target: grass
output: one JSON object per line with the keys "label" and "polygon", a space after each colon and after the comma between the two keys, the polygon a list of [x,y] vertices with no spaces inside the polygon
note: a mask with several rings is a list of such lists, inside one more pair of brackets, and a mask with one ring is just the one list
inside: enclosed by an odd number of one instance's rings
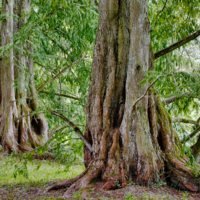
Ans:
{"label": "grass", "polygon": [[18,184],[31,183],[36,183],[41,185],[47,182],[54,180],[62,181],[63,180],[70,179],[78,175],[84,170],[84,166],[80,164],[81,165],[77,165],[69,167],[65,165],[59,163],[47,161],[45,160],[37,160],[29,161],[21,163],[15,159],[10,157],[0,157],[0,164],[1,168],[0,173],[0,185]]}
{"label": "grass", "polygon": [[[30,161],[22,160],[22,162],[18,162],[20,161],[14,157],[0,157],[0,199],[3,200],[36,200],[61,200],[66,189],[57,190],[46,193],[44,193],[45,189],[50,185],[75,177],[81,173],[85,169],[83,163],[75,164],[69,168],[68,166],[54,161],[42,160],[34,160]],[[99,187],[92,188],[86,192],[87,197],[93,197],[90,199],[107,200],[119,199],[128,200],[140,199],[153,200],[176,199],[192,199],[190,192],[176,191],[175,189],[168,186],[161,185],[159,189],[157,185],[151,185],[154,187],[143,187],[131,182],[125,189],[121,188],[117,190],[113,191],[102,191]],[[82,199],[81,193],[77,191],[73,195],[73,199]],[[199,194],[194,194],[194,197],[199,197]]]}

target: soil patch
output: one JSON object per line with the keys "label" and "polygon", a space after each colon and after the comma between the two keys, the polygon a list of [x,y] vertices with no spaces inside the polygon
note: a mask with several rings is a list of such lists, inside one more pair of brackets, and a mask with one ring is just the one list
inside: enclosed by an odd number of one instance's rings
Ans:
{"label": "soil patch", "polygon": [[[95,187],[88,190],[84,190],[81,195],[79,192],[72,194],[72,199],[83,199],[106,200],[121,200],[144,199],[151,200],[174,199],[181,199],[185,200],[187,199],[196,200],[200,200],[200,193],[196,193],[192,192],[182,191],[169,186],[164,186],[156,187],[158,186],[147,187],[136,185],[129,185],[124,188],[120,188],[116,190],[106,191],[102,190],[101,188],[105,182],[100,182],[95,185]],[[38,186],[37,184],[25,184],[27,185],[20,184],[0,185],[0,200],[20,200],[53,199],[51,200],[58,199],[65,199],[61,196],[63,196],[67,189],[58,190],[54,190],[44,194],[45,189],[50,185],[55,184],[55,181],[47,183],[42,186]]]}

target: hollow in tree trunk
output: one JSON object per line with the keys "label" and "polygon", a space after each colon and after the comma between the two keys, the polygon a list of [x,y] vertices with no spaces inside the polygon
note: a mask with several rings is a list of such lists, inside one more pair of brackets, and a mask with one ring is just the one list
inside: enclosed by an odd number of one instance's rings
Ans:
{"label": "hollow in tree trunk", "polygon": [[[37,114],[32,117],[28,116],[16,121],[18,117],[35,111],[39,106],[37,99],[37,95],[34,84],[33,77],[33,60],[24,54],[24,41],[19,45],[20,52],[15,52],[12,47],[13,43],[13,34],[20,30],[23,27],[27,20],[27,16],[25,17],[30,8],[30,0],[22,0],[18,1],[10,0],[11,1],[3,0],[2,3],[2,14],[11,15],[15,14],[19,17],[18,21],[14,21],[12,17],[8,17],[2,21],[1,33],[2,47],[10,46],[9,50],[4,51],[1,64],[1,96],[0,100],[1,105],[0,138],[1,143],[5,152],[9,152],[13,151],[18,153],[26,151],[30,151],[34,148],[41,145],[47,141],[48,137],[48,124],[43,114]],[[17,90],[14,89],[14,79],[17,83]],[[25,71],[29,71],[30,76],[26,76]],[[27,87],[25,87],[26,84],[30,88],[28,93]],[[27,48],[31,51],[31,47]]]}

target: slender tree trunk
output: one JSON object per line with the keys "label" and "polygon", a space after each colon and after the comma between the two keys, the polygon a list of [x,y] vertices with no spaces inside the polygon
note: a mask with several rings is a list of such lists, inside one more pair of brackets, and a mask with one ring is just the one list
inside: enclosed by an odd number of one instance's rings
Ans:
{"label": "slender tree trunk", "polygon": [[[34,84],[33,77],[33,60],[28,58],[28,56],[24,55],[24,45],[25,45],[23,40],[19,46],[20,52],[14,51],[12,47],[7,51],[5,51],[2,59],[1,70],[1,129],[0,134],[2,138],[3,150],[7,152],[13,151],[16,152],[22,152],[31,150],[36,147],[41,145],[48,140],[48,125],[46,120],[43,114],[38,114],[32,117],[28,116],[16,121],[14,120],[19,116],[27,114],[36,110],[39,106],[37,100],[37,96]],[[2,2],[2,13],[8,15],[14,14],[18,16],[18,21],[14,21],[12,17],[9,17],[4,20],[2,24],[2,47],[13,44],[13,39],[14,33],[18,32],[24,25],[27,21],[28,17],[23,17],[30,9],[30,0],[12,0],[8,1],[4,0]],[[27,75],[25,73],[27,67],[30,74],[30,79],[26,80]],[[28,95],[27,87],[30,87],[30,92],[29,96],[34,100],[27,100]],[[17,89],[14,91],[14,80],[16,80],[17,85]],[[28,48],[31,50],[31,47]]]}
{"label": "slender tree trunk", "polygon": [[133,107],[135,101],[142,96],[148,85],[142,86],[139,84],[143,80],[145,71],[150,70],[154,70],[154,55],[151,45],[149,23],[147,11],[147,0],[100,0],[99,7],[99,25],[96,39],[92,69],[90,87],[86,107],[86,113],[87,121],[85,134],[93,148],[92,154],[85,146],[85,164],[87,167],[91,160],[94,160],[89,172],[82,178],[68,189],[65,197],[74,190],[85,188],[95,177],[105,181],[104,189],[112,189],[116,188],[118,181],[123,186],[132,181],[141,184],[146,185],[166,179],[181,188],[193,191],[199,191],[199,179],[191,169],[191,167],[185,167],[188,161],[187,157],[182,156],[180,152],[181,144],[178,137],[172,127],[172,122],[169,115],[163,106],[161,101],[156,93],[152,90]]}

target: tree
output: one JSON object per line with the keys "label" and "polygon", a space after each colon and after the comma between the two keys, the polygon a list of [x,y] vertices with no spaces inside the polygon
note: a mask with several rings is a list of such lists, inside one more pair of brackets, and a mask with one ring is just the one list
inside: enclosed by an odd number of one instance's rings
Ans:
{"label": "tree", "polygon": [[[32,51],[30,43],[22,41],[24,38],[17,40],[16,36],[17,32],[22,31],[24,26],[27,22],[28,18],[28,13],[30,10],[30,1],[22,0],[18,1],[10,0],[11,1],[3,0],[2,3],[2,15],[5,17],[2,23],[1,34],[2,46],[3,52],[1,64],[1,120],[0,141],[5,152],[9,152],[13,151],[17,153],[26,151],[30,151],[34,148],[43,144],[48,140],[48,124],[43,114],[35,114],[32,116],[29,114],[38,109],[39,105],[37,98],[37,93],[34,85],[33,74],[33,59],[26,54],[27,50]],[[13,49],[13,46],[16,47],[13,43],[18,43],[17,48]],[[18,119],[21,115],[28,115],[25,117]],[[13,15],[15,15],[15,20],[13,19]],[[14,86],[14,81],[16,82]]]}
{"label": "tree", "polygon": [[[105,181],[103,188],[107,190],[116,188],[118,182],[124,187],[127,183],[132,181],[140,184],[147,185],[167,178],[167,180],[181,188],[193,191],[199,191],[199,177],[192,165],[188,167],[189,158],[181,152],[182,145],[177,134],[173,129],[172,125],[172,121],[168,113],[164,107],[158,94],[152,87],[157,80],[172,75],[168,74],[160,76],[151,83],[147,83],[141,86],[140,82],[144,79],[145,73],[154,71],[154,59],[155,59],[150,37],[150,24],[148,19],[147,4],[146,0],[119,1],[111,0],[101,0],[99,3],[99,23],[94,52],[89,92],[86,105],[86,116],[87,120],[85,134],[86,137],[92,146],[92,152],[85,147],[84,154],[86,169],[79,177],[48,188],[47,190],[70,186],[64,197],[66,197],[74,190],[86,188],[93,180],[97,178]],[[165,53],[171,52],[175,48],[169,49]],[[177,49],[181,45],[175,45]]]}

